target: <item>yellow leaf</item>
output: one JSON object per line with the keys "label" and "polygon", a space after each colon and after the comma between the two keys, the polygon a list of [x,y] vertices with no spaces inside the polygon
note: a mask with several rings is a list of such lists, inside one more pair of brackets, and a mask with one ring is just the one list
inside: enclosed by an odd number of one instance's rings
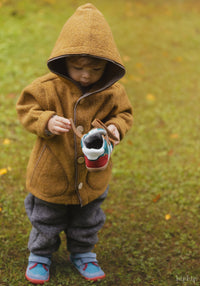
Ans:
{"label": "yellow leaf", "polygon": [[0,206],[0,212],[2,212],[2,208]]}
{"label": "yellow leaf", "polygon": [[147,101],[148,101],[152,102],[156,100],[155,96],[152,94],[147,94],[146,97]]}
{"label": "yellow leaf", "polygon": [[0,169],[0,176],[1,176],[7,173],[9,171],[5,168],[1,168],[3,169]]}
{"label": "yellow leaf", "polygon": [[182,62],[183,60],[184,59],[180,56],[179,56],[175,58],[175,61],[178,62]]}
{"label": "yellow leaf", "polygon": [[5,138],[3,142],[4,145],[9,145],[11,143],[10,139],[6,138]]}
{"label": "yellow leaf", "polygon": [[175,133],[173,134],[172,134],[169,136],[173,139],[177,139],[179,136],[179,134]]}
{"label": "yellow leaf", "polygon": [[171,215],[170,214],[166,214],[165,216],[165,220],[170,220],[171,219]]}

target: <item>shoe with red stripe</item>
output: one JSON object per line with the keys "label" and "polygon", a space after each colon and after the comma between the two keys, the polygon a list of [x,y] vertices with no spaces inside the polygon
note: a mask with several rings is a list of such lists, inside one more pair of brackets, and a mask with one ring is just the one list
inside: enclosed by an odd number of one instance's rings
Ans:
{"label": "shoe with red stripe", "polygon": [[105,274],[98,264],[97,260],[96,259],[96,254],[94,253],[89,252],[87,253],[71,254],[70,256],[70,260],[71,262],[83,277],[87,280],[96,281],[105,278],[106,275]]}
{"label": "shoe with red stripe", "polygon": [[84,135],[81,140],[81,144],[82,150],[84,154],[86,166],[90,171],[94,171],[103,170],[107,167],[113,148],[113,144],[109,141],[106,130],[102,128],[94,128]]}
{"label": "shoe with red stripe", "polygon": [[51,260],[47,257],[38,256],[31,253],[29,257],[29,261],[25,276],[27,280],[28,280],[34,284],[44,284],[44,283],[49,281],[50,276],[49,274],[49,270],[51,262]]}

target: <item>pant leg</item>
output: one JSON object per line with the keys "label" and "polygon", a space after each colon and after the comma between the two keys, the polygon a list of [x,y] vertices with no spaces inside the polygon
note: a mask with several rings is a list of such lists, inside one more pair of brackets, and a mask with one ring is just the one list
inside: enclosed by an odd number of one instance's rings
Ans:
{"label": "pant leg", "polygon": [[51,237],[48,236],[43,233],[40,232],[35,228],[33,226],[29,237],[28,246],[28,248],[32,254],[39,256],[51,257],[52,253],[58,250],[58,249],[60,245],[60,239],[59,235],[58,235]]}
{"label": "pant leg", "polygon": [[99,230],[103,227],[105,220],[105,215],[100,207],[102,203],[106,197],[108,192],[108,188],[104,194],[97,199],[87,205],[83,207],[76,205],[72,205],[68,206],[68,214],[69,220],[68,227],[65,232],[67,236],[67,247],[70,253],[79,253],[90,252],[94,247],[94,246],[98,241],[98,237],[97,235]]}
{"label": "pant leg", "polygon": [[58,250],[60,243],[60,239],[59,235],[61,231],[65,230],[67,227],[67,207],[64,205],[59,205],[48,203],[35,197],[30,193],[25,200],[25,206],[27,214],[32,225],[32,230],[30,234],[28,245],[29,251],[36,255],[43,256],[50,256],[54,251]]}

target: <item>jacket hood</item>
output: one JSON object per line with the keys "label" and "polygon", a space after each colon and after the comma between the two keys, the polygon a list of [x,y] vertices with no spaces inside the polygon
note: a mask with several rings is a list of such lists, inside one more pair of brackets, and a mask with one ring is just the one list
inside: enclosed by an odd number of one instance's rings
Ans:
{"label": "jacket hood", "polygon": [[66,57],[74,55],[82,55],[91,56],[107,60],[107,66],[100,83],[98,83],[98,89],[102,90],[110,86],[124,76],[125,72],[125,69],[113,38],[111,30],[102,13],[92,4],[88,3],[79,7],[75,12],[68,20],[61,31],[47,64],[50,71],[64,78],[70,79],[67,73],[65,62]]}

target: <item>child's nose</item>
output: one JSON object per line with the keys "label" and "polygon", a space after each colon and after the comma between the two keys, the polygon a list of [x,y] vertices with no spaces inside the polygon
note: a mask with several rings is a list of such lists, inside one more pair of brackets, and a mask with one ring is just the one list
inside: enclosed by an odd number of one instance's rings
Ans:
{"label": "child's nose", "polygon": [[84,71],[82,75],[82,77],[86,79],[90,78],[90,73],[88,71]]}

